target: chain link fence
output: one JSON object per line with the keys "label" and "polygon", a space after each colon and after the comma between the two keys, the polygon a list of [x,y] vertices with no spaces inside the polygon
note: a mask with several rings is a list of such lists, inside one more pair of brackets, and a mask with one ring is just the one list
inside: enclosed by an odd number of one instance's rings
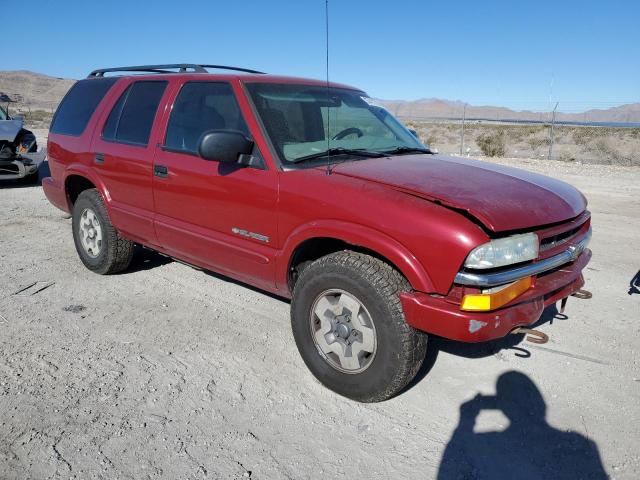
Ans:
{"label": "chain link fence", "polygon": [[[632,166],[640,166],[640,123],[621,122],[613,123],[602,122],[596,114],[580,113],[580,121],[568,121],[569,114],[575,118],[578,114],[545,112],[529,112],[529,120],[509,120],[497,118],[473,118],[465,108],[453,109],[447,112],[447,117],[434,117],[422,116],[418,113],[386,106],[389,110],[397,116],[410,128],[416,130],[422,141],[441,153],[477,157],[489,156],[494,157],[540,159],[549,159],[567,162]],[[14,103],[9,104],[13,114],[23,115],[28,129],[48,129],[56,104],[48,105],[44,108],[35,109],[24,104],[20,96],[13,95]]]}
{"label": "chain link fence", "polygon": [[556,119],[554,113],[539,113],[541,120],[529,121],[468,118],[461,109],[458,117],[453,116],[447,118],[406,116],[399,112],[400,119],[410,128],[416,130],[422,141],[441,153],[478,157],[486,156],[495,157],[541,159],[549,159],[567,162],[632,166],[640,166],[640,124],[617,122],[598,122],[595,118],[591,120],[587,114],[583,114],[580,122],[572,122]]}

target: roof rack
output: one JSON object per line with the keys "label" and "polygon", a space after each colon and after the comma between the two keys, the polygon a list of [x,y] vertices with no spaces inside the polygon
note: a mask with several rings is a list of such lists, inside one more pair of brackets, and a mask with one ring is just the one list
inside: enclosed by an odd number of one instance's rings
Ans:
{"label": "roof rack", "polygon": [[163,64],[159,65],[152,65],[134,66],[109,68],[93,70],[86,78],[104,77],[104,73],[119,72],[135,72],[158,73],[208,73],[207,68],[214,69],[229,70],[255,74],[264,74],[265,72],[258,71],[244,68],[228,66],[218,65],[192,64]]}

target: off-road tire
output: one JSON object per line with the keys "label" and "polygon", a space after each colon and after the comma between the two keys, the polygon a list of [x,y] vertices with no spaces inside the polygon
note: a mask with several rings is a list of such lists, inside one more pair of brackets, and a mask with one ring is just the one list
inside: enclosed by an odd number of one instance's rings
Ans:
{"label": "off-road tire", "polygon": [[[414,378],[425,358],[427,345],[427,335],[413,328],[406,323],[399,296],[401,292],[410,290],[410,285],[404,277],[388,264],[371,256],[351,251],[340,251],[323,257],[313,262],[303,270],[295,285],[291,307],[292,330],[299,351],[308,368],[319,381],[333,391],[351,399],[362,402],[376,402],[388,399],[399,393]],[[339,289],[356,296],[369,312],[375,325],[377,341],[376,354],[368,367],[360,373],[343,373],[332,367],[322,355],[314,342],[310,327],[311,310],[317,297],[329,289]]]}
{"label": "off-road tire", "polygon": [[[96,189],[89,189],[80,193],[73,207],[72,220],[72,227],[75,246],[81,260],[88,269],[99,274],[112,274],[125,270],[130,265],[134,251],[134,243],[119,236],[117,232],[111,223],[102,197]],[[79,224],[82,213],[87,208],[91,209],[98,217],[103,234],[101,249],[97,257],[90,256],[83,247],[79,236]]]}

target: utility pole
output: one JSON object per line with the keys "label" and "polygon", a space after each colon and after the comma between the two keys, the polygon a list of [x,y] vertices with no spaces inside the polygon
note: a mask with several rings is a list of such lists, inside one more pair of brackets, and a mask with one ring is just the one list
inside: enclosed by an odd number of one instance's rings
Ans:
{"label": "utility pole", "polygon": [[555,106],[552,113],[552,117],[550,129],[549,148],[548,159],[551,159],[554,141],[554,126],[555,122],[556,112],[558,106],[558,102],[556,102]]}
{"label": "utility pole", "polygon": [[466,108],[467,104],[465,103],[463,107],[463,114],[461,126],[461,130],[460,149],[460,153],[461,157],[463,155],[464,143],[464,134],[466,115]]}

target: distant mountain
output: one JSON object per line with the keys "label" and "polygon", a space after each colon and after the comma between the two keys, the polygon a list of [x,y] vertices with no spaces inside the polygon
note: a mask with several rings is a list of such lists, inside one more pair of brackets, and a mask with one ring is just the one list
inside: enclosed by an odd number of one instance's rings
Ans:
{"label": "distant mountain", "polygon": [[[443,118],[457,119],[462,117],[464,102],[435,99],[431,98],[412,101],[392,100],[375,100],[381,105],[398,117],[409,119],[436,119]],[[578,113],[571,113],[557,112],[556,117],[557,121],[574,122],[640,122],[640,103],[633,103],[606,109],[593,109]],[[531,121],[550,121],[550,112],[516,111],[504,107],[467,105],[466,112],[466,118],[473,119]]]}
{"label": "distant mountain", "polygon": [[[54,110],[68,89],[74,84],[75,80],[58,78],[27,71],[0,71],[0,92],[20,102],[15,106],[24,110]],[[407,119],[434,118],[461,118],[464,102],[430,98],[412,101],[396,100],[376,100],[395,115]],[[558,113],[556,118],[560,121],[575,122],[640,122],[640,103],[633,103],[607,109],[594,109],[579,113]],[[467,105],[466,116],[471,119],[532,121],[547,121],[551,118],[549,112],[516,111],[504,107]]]}
{"label": "distant mountain", "polygon": [[[581,117],[589,119],[588,121],[593,122],[640,122],[640,103],[633,103],[606,109],[592,109],[580,114],[573,115],[579,122]],[[564,120],[567,114],[561,114],[559,119]]]}
{"label": "distant mountain", "polygon": [[0,71],[0,92],[6,94],[13,100],[18,102],[15,106],[23,110],[55,110],[60,101],[67,91],[75,82],[75,80],[57,78],[37,73],[26,71]]}

